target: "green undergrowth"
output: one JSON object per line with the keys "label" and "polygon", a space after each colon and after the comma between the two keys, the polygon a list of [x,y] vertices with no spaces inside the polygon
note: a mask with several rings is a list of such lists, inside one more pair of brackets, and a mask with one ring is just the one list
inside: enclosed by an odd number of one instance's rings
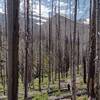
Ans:
{"label": "green undergrowth", "polygon": [[[33,99],[31,100],[49,100],[47,99],[51,96],[56,96],[69,95],[72,93],[68,92],[63,92],[59,91],[58,86],[59,86],[58,79],[56,81],[54,80],[53,79],[53,83],[51,79],[50,86],[50,91],[53,91],[58,90],[58,91],[53,93],[49,95],[48,94],[47,90],[48,92],[48,77],[47,76],[49,75],[45,75],[42,83],[42,80],[41,83],[41,88],[45,90],[42,90],[42,92],[39,92],[39,79],[37,78],[33,81],[31,83],[28,90],[28,95],[33,97]],[[78,75],[77,73],[77,77],[76,82],[77,90],[80,89],[86,88],[86,84],[84,84],[82,75],[81,74],[80,72]],[[19,100],[25,100],[23,99],[24,97],[24,85],[22,81],[21,82],[21,78],[19,78]],[[66,78],[61,78],[61,80],[65,80],[66,84],[70,81],[71,83],[71,78],[70,73],[68,73],[68,77]],[[77,97],[77,100],[87,100],[87,97],[85,96],[80,96],[82,97]],[[0,86],[0,93],[3,94],[3,87],[1,83]]]}

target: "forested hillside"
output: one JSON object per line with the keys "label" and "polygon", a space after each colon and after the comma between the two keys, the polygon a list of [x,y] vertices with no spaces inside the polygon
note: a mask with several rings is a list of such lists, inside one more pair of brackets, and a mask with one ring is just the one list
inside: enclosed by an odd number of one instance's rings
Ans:
{"label": "forested hillside", "polygon": [[99,68],[100,62],[100,24],[100,0],[41,0],[1,0],[0,3],[0,100],[100,100],[100,66]]}

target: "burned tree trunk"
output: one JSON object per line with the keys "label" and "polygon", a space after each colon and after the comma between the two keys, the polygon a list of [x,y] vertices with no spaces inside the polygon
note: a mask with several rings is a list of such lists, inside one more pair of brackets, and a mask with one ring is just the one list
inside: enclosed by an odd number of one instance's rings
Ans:
{"label": "burned tree trunk", "polygon": [[69,64],[69,58],[68,45],[68,38],[65,34],[65,42],[64,55],[64,67],[65,67],[63,71],[65,70],[66,76],[67,77],[68,76]]}
{"label": "burned tree trunk", "polygon": [[40,23],[39,30],[39,35],[40,33],[39,40],[39,91],[41,91],[41,0],[39,0],[39,25]]}
{"label": "burned tree trunk", "polygon": [[100,31],[100,0],[96,0],[96,57],[98,59],[95,59],[96,64],[95,62],[96,72],[96,100],[100,100],[100,33],[99,35]]}
{"label": "burned tree trunk", "polygon": [[60,88],[60,82],[61,78],[59,77],[61,77],[60,72],[61,74],[61,68],[62,64],[60,63],[62,63],[61,59],[62,61],[61,56],[62,56],[61,53],[61,38],[60,25],[60,0],[58,0],[59,4],[58,2],[58,11],[59,15],[58,16],[58,35],[57,33],[58,37],[57,35],[58,39],[58,74],[59,86],[59,90]]}
{"label": "burned tree trunk", "polygon": [[19,9],[19,0],[7,0],[8,14],[8,100],[18,100],[18,67],[19,63],[18,58],[19,58],[18,56],[18,52],[19,46],[18,48],[19,42],[19,25],[18,21]]}
{"label": "burned tree trunk", "polygon": [[77,15],[77,0],[75,0],[75,4],[74,15],[74,29],[73,36],[73,40],[72,51],[73,49],[72,56],[72,79],[73,77],[72,82],[72,100],[76,100],[76,62],[75,64],[76,58],[75,60],[76,56],[76,51],[75,47],[76,39],[76,29]]}
{"label": "burned tree trunk", "polygon": [[50,87],[51,77],[51,25],[50,12],[49,15],[49,66],[48,79],[48,84],[49,82],[48,87],[49,88]]}
{"label": "burned tree trunk", "polygon": [[96,97],[95,96],[95,94],[96,96],[94,87],[95,85],[95,63],[96,49],[96,0],[93,0],[93,7],[92,16],[91,29],[90,42],[90,53],[89,64],[89,68],[88,72],[89,70],[88,75],[88,93],[90,94],[88,94],[91,99],[91,100]]}
{"label": "burned tree trunk", "polygon": [[29,23],[29,0],[25,0],[27,1],[24,1],[26,8],[25,19],[26,17],[25,22],[26,20],[25,25],[26,25],[25,28],[25,44],[26,42],[25,47],[25,71],[24,84],[25,89],[24,94],[24,99],[26,100],[28,96],[28,84],[30,80],[29,81],[29,77],[30,79],[29,74],[31,75],[31,73],[29,73],[30,66],[29,63],[29,55],[30,57],[29,52],[29,44],[30,36],[30,32],[29,28],[30,30],[29,26],[30,28]]}
{"label": "burned tree trunk", "polygon": [[78,33],[78,37],[77,50],[77,73],[79,73],[79,63],[80,65],[79,61],[80,63],[79,57],[80,59],[80,42],[79,31]]}
{"label": "burned tree trunk", "polygon": [[83,73],[84,77],[83,78],[85,84],[86,82],[86,59],[84,55],[83,57]]}

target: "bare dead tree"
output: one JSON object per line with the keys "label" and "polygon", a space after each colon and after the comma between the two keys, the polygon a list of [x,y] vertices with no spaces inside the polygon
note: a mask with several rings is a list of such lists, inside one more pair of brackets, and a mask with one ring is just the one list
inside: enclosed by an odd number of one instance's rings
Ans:
{"label": "bare dead tree", "polygon": [[57,38],[58,27],[57,24],[58,26],[57,21],[58,18],[57,15],[56,11],[57,9],[55,5],[55,25],[56,29],[55,40],[55,60],[56,58],[55,63],[55,82],[57,78],[57,72],[58,66],[57,68],[58,64],[58,57],[57,56],[58,52],[58,48],[57,43],[58,43]]}
{"label": "bare dead tree", "polygon": [[19,58],[18,56],[18,52],[19,46],[18,48],[19,42],[19,25],[18,21],[19,11],[19,0],[7,0],[8,16],[8,100],[18,100],[18,67],[19,63],[18,58]]}
{"label": "bare dead tree", "polygon": [[50,19],[51,14],[49,12],[49,66],[48,79],[48,84],[49,82],[48,87],[50,87],[51,77],[51,17]]}
{"label": "bare dead tree", "polygon": [[92,18],[91,27],[90,32],[91,30],[90,41],[90,52],[89,65],[88,79],[88,90],[89,96],[91,99],[92,100],[94,97],[95,99],[95,92],[94,88],[95,82],[95,63],[96,49],[96,2],[97,1],[93,0],[93,5]]}
{"label": "bare dead tree", "polygon": [[[54,47],[54,43],[53,32],[53,19],[51,19],[51,73],[52,79],[52,83],[54,83],[53,75],[54,69],[54,56],[53,58],[54,51],[53,53],[54,49],[53,51]],[[54,0],[52,0],[52,8],[51,17],[53,17],[53,16],[54,10],[53,12],[54,4]]]}
{"label": "bare dead tree", "polygon": [[100,61],[100,34],[99,36],[100,30],[100,12],[99,14],[100,8],[100,0],[96,0],[96,57],[95,62],[96,72],[96,76],[95,74],[96,78],[96,86],[97,84],[96,89],[96,100],[99,100],[100,98],[100,84],[99,80],[100,82],[100,76],[99,78],[100,72],[99,73],[100,66],[99,68],[100,63],[99,59]]}
{"label": "bare dead tree", "polygon": [[[31,13],[31,17],[32,23],[31,21],[32,27],[32,31],[31,29],[32,35],[31,33],[32,37],[31,39],[32,45],[31,49],[32,59],[32,68],[33,66],[33,37],[34,35],[33,30],[34,32],[33,27],[34,29],[33,23],[34,19],[33,21],[33,15],[34,17],[33,12],[33,0],[30,1],[32,2],[31,5],[32,8]],[[33,77],[33,90],[34,88],[34,75]],[[33,71],[34,73],[34,70]]]}
{"label": "bare dead tree", "polygon": [[60,79],[61,81],[60,77],[61,67],[61,42],[60,35],[61,37],[60,32],[60,0],[58,0],[58,35],[57,33],[58,37],[58,74],[59,86],[59,90],[60,88]]}
{"label": "bare dead tree", "polygon": [[28,81],[29,76],[28,78],[29,72],[29,66],[28,59],[29,61],[28,57],[30,56],[29,53],[29,45],[30,35],[29,37],[30,33],[30,29],[29,18],[29,0],[26,0],[24,1],[25,5],[25,9],[24,7],[25,11],[25,71],[24,84],[25,89],[24,94],[24,99],[26,100],[28,96],[28,85],[29,79]]}
{"label": "bare dead tree", "polygon": [[[7,83],[9,82],[7,80],[8,80],[8,70],[7,69],[8,68],[7,58],[8,58],[8,51],[7,50],[8,49],[8,43],[7,42],[8,39],[7,39],[7,0],[4,0],[4,4],[5,4],[5,36],[6,36],[6,66],[5,66],[5,86],[4,87],[6,86]],[[5,92],[4,92],[4,95],[5,95]],[[6,82],[7,82],[7,83]],[[5,91],[5,90],[4,90]]]}
{"label": "bare dead tree", "polygon": [[39,35],[40,33],[39,38],[39,91],[41,91],[41,0],[39,0],[39,26],[40,24],[39,29]]}
{"label": "bare dead tree", "polygon": [[72,100],[76,100],[76,62],[75,64],[76,58],[75,60],[76,56],[76,51],[75,47],[76,39],[76,29],[77,15],[77,0],[75,0],[75,4],[74,15],[74,26],[73,39],[73,47],[72,45],[73,49],[72,47],[73,53],[72,51],[73,56],[72,63],[72,68],[73,78],[72,81],[73,79],[72,84]]}
{"label": "bare dead tree", "polygon": [[83,67],[84,77],[83,78],[85,84],[86,82],[86,58],[84,54],[83,59]]}
{"label": "bare dead tree", "polygon": [[77,42],[77,73],[79,73],[79,66],[80,62],[79,64],[80,54],[80,40],[79,33],[78,31],[78,35],[77,39],[78,37]]}

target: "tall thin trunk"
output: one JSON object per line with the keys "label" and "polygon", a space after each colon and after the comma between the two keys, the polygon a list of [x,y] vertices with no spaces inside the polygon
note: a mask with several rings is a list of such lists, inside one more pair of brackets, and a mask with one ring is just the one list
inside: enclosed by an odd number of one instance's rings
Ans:
{"label": "tall thin trunk", "polygon": [[[53,38],[54,39],[52,35],[53,35],[52,31],[53,33],[53,26],[52,28],[53,22],[52,18],[51,20],[51,42],[52,40],[51,45],[51,54],[52,52],[51,60],[52,58],[51,63],[51,70],[52,74],[51,72],[52,78],[52,84],[54,80],[53,79],[53,72],[54,63],[53,50],[54,44],[53,40],[54,42]],[[52,0],[52,10],[51,17],[53,17],[53,11],[54,3],[53,5],[54,1],[55,0]]]}
{"label": "tall thin trunk", "polygon": [[7,39],[8,41],[7,36],[7,0],[5,0],[5,30],[6,42],[6,68],[5,69],[6,73],[5,71],[6,75],[5,80],[7,83],[8,76],[8,72],[7,67],[8,69],[8,65],[7,61],[8,63],[7,59],[8,57],[8,53],[7,48],[8,50],[8,46]]}
{"label": "tall thin trunk", "polygon": [[68,38],[69,37],[65,36],[65,43],[64,56],[64,63],[65,67],[66,77],[68,76],[69,64],[69,58],[68,45]]}
{"label": "tall thin trunk", "polygon": [[18,21],[19,9],[19,0],[7,0],[8,14],[8,100],[18,100],[18,67],[19,63],[18,58],[19,58],[18,56],[18,52],[19,46],[18,48],[19,44],[19,25]]}
{"label": "tall thin trunk", "polygon": [[[71,26],[72,28],[71,21],[72,16],[71,13],[72,10],[71,5],[71,0],[70,3],[70,63],[69,61],[70,65],[69,64],[70,68],[70,73],[71,79],[73,77],[72,72],[72,30]],[[71,86],[72,84],[73,80],[72,82],[71,80]]]}
{"label": "tall thin trunk", "polygon": [[[7,82],[8,76],[8,69],[7,71],[8,64],[7,63],[8,53],[7,49],[8,49],[7,36],[7,0],[4,1],[5,5],[5,30],[6,42],[6,60],[5,73],[5,87],[7,83],[8,85],[8,80]],[[5,95],[5,92],[4,93]]]}
{"label": "tall thin trunk", "polygon": [[83,67],[84,77],[83,78],[85,84],[86,82],[86,59],[84,55],[83,57]]}
{"label": "tall thin trunk", "polygon": [[77,50],[77,73],[79,73],[79,65],[80,53],[80,42],[79,31],[78,33],[78,37]]}
{"label": "tall thin trunk", "polygon": [[48,81],[49,85],[48,83],[48,87],[50,87],[51,77],[51,23],[50,12],[49,14],[49,68],[48,79],[49,77]]}
{"label": "tall thin trunk", "polygon": [[2,62],[2,45],[3,47],[2,42],[2,34],[3,36],[2,32],[2,28],[0,24],[0,75],[2,86],[3,84],[3,80],[2,69],[3,69]]}
{"label": "tall thin trunk", "polygon": [[61,81],[60,77],[61,67],[61,41],[60,36],[61,38],[60,31],[60,0],[58,0],[58,35],[57,33],[58,37],[58,74],[59,86],[59,90],[60,88],[60,79]]}
{"label": "tall thin trunk", "polygon": [[76,46],[75,47],[76,43],[75,45],[76,41],[76,29],[77,15],[77,0],[75,0],[75,4],[74,15],[74,26],[73,39],[73,46],[72,50],[73,48],[73,53],[72,66],[73,79],[72,86],[72,100],[76,100],[76,62],[75,64],[76,60],[75,57],[76,59],[76,48],[75,50]]}
{"label": "tall thin trunk", "polygon": [[[32,8],[31,15],[32,24],[31,22],[32,26],[32,31],[31,29],[32,33],[32,46],[31,50],[32,58],[32,68],[33,66],[33,35],[34,37],[33,28],[34,28],[33,23],[34,19],[33,21],[33,0],[31,0],[32,2],[32,6],[31,4]],[[34,75],[33,77],[33,90],[34,88]],[[33,69],[33,71],[34,71],[34,70]]]}
{"label": "tall thin trunk", "polygon": [[29,26],[30,28],[29,23],[29,0],[27,0],[23,2],[27,4],[25,5],[26,7],[25,11],[26,9],[25,17],[26,17],[25,21],[26,19],[25,26],[26,24],[25,29],[25,40],[26,44],[25,49],[25,81],[24,79],[25,83],[24,81],[25,89],[24,93],[25,91],[24,95],[24,99],[26,100],[28,96],[28,85],[29,79],[28,81],[29,76],[28,78],[29,72],[29,67],[28,69],[29,66],[28,59],[29,61],[28,56],[30,56],[28,50],[29,52],[28,48],[29,50],[29,36],[30,38],[29,34],[30,36]]}
{"label": "tall thin trunk", "polygon": [[92,100],[94,97],[95,99],[95,92],[94,88],[95,82],[95,76],[94,78],[95,74],[95,63],[96,49],[96,0],[93,0],[93,8],[92,15],[92,19],[91,26],[92,24],[91,29],[90,42],[91,46],[90,44],[90,52],[89,65],[88,79],[88,90],[89,96],[91,99]]}
{"label": "tall thin trunk", "polygon": [[96,60],[95,67],[96,65],[96,85],[97,83],[96,92],[96,100],[100,100],[100,75],[99,68],[100,70],[99,64],[100,66],[100,60],[99,62],[100,58],[100,35],[99,37],[100,29],[100,12],[99,14],[100,8],[100,0],[96,0],[96,58],[98,58],[94,60]]}
{"label": "tall thin trunk", "polygon": [[57,68],[58,64],[58,62],[57,59],[58,61],[57,56],[57,47],[58,49],[57,45],[57,41],[58,43],[57,38],[57,17],[56,10],[56,6],[55,9],[55,25],[56,29],[55,38],[55,82],[57,78],[57,70],[58,66]]}
{"label": "tall thin trunk", "polygon": [[40,32],[39,41],[39,91],[41,91],[41,0],[39,0],[39,26],[40,24],[39,29],[39,34]]}
{"label": "tall thin trunk", "polygon": [[27,51],[28,45],[27,40],[26,40],[25,53],[25,73],[24,82],[25,88],[24,95],[24,99],[26,100],[28,96],[28,67],[27,69],[28,65],[28,61],[27,63],[28,54],[27,56],[28,52],[28,49]]}

